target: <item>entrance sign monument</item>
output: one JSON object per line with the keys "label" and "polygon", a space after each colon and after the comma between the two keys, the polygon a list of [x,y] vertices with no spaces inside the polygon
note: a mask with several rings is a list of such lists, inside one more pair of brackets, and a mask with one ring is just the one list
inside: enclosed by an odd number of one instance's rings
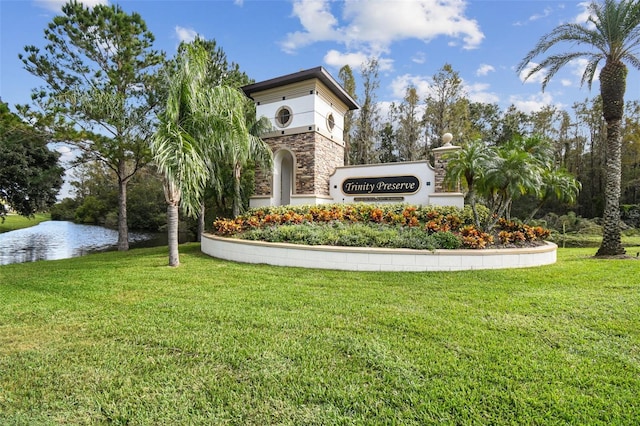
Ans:
{"label": "entrance sign monument", "polygon": [[[358,105],[323,67],[318,67],[242,87],[243,92],[256,102],[257,117],[269,117],[273,130],[262,137],[272,149],[274,158],[273,170],[256,170],[256,192],[250,201],[250,207],[310,204],[367,202],[376,203],[393,203],[404,202],[416,205],[431,205],[463,207],[463,195],[458,188],[449,188],[445,181],[447,154],[460,148],[451,144],[452,135],[447,133],[443,137],[444,146],[432,150],[435,164],[424,161],[348,166],[344,165],[345,144],[343,136],[344,116],[347,111],[357,109]],[[526,267],[550,264],[556,261],[556,245],[549,243],[541,247],[505,249],[467,250],[434,250],[392,249],[361,247],[311,246],[282,243],[272,243],[225,238],[203,233],[201,247],[203,252],[213,257],[239,262],[343,270],[390,271],[443,271]]]}
{"label": "entrance sign monument", "polygon": [[270,120],[273,130],[262,137],[272,149],[274,158],[273,170],[256,170],[256,193],[250,200],[250,207],[334,203],[373,202],[377,203],[402,202],[419,205],[445,205],[463,207],[463,195],[458,189],[451,191],[445,185],[446,160],[443,154],[460,148],[450,144],[452,138],[450,134],[443,135],[444,146],[433,150],[435,161],[434,167],[426,161],[348,166],[344,166],[345,145],[344,138],[344,117],[347,111],[358,109],[358,104],[333,78],[322,66],[242,87],[243,92],[256,103],[257,117],[265,116]]}

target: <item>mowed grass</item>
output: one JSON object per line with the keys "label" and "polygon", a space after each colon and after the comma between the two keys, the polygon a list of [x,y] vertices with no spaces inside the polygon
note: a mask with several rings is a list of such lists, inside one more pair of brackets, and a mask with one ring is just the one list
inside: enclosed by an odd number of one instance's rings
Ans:
{"label": "mowed grass", "polygon": [[[560,247],[593,247],[598,248],[602,241],[602,235],[598,235],[579,233],[574,233],[565,235],[559,234],[556,235],[553,242],[557,244]],[[623,234],[621,238],[623,247],[628,248],[628,254],[635,256],[640,250],[640,235],[637,230],[632,233]]]}
{"label": "mowed grass", "polygon": [[198,244],[181,245],[181,267],[168,269],[166,248],[138,249],[126,253],[110,252],[73,259],[0,266],[0,425],[99,424],[163,425],[168,424],[306,425],[397,424],[628,425],[640,423],[640,262],[636,260],[593,260],[594,249],[563,249],[556,265],[527,269],[441,273],[352,273],[238,264],[212,259],[200,253]]}
{"label": "mowed grass", "polygon": [[0,217],[0,233],[6,232],[29,227],[34,226],[41,222],[51,220],[51,217],[49,213],[39,213],[30,218],[18,215],[12,214],[5,216],[4,221]]}

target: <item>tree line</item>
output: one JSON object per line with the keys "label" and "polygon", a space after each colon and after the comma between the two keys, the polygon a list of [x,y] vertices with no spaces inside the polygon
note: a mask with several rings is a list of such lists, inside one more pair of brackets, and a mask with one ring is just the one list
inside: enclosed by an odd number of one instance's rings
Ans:
{"label": "tree line", "polygon": [[[402,100],[391,104],[385,117],[374,104],[367,105],[370,99],[376,99],[375,92],[378,69],[376,59],[371,59],[359,70],[363,74],[361,96],[354,89],[350,94],[363,102],[363,114],[350,116],[345,126],[350,128],[346,164],[378,163],[432,159],[431,150],[442,146],[441,136],[447,132],[454,134],[454,144],[466,147],[481,140],[484,147],[494,149],[506,148],[523,140],[536,141],[538,151],[545,153],[552,169],[565,171],[582,184],[574,203],[556,203],[548,206],[559,214],[569,209],[586,218],[602,217],[604,207],[605,166],[606,158],[606,124],[603,117],[601,96],[596,96],[575,102],[568,111],[550,104],[530,113],[521,111],[514,104],[503,110],[495,103],[472,102],[465,91],[459,74],[451,64],[445,64],[431,79],[431,92],[421,98],[415,86],[408,87]],[[640,204],[640,100],[630,100],[625,105],[624,120],[622,124],[622,183],[621,204]],[[514,207],[523,219],[533,212],[539,201],[533,197],[522,197]],[[344,87],[355,87],[353,72],[348,65],[340,70],[339,76]]]}

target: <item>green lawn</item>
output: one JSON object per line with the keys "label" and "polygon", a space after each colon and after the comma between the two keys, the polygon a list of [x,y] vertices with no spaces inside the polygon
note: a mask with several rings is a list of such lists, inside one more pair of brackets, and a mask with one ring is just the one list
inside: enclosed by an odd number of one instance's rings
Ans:
{"label": "green lawn", "polygon": [[41,222],[51,220],[51,217],[49,213],[40,213],[33,216],[35,217],[29,218],[22,216],[12,214],[6,216],[4,222],[0,217],[0,233],[11,231],[36,225]]}
{"label": "green lawn", "polygon": [[[602,241],[602,235],[598,235],[579,233],[571,233],[573,234],[561,235],[556,235],[553,241],[560,247],[591,247],[598,248]],[[639,251],[637,246],[640,246],[640,236],[636,230],[632,233],[623,233],[621,237],[622,241],[622,245],[626,248],[630,248],[629,253],[635,254]]]}
{"label": "green lawn", "polygon": [[388,424],[632,425],[640,423],[640,260],[593,260],[594,249],[563,249],[556,265],[530,269],[442,273],[353,273],[235,264],[202,256],[196,243],[181,246],[181,267],[168,269],[166,248],[132,250],[127,253],[109,252],[75,259],[0,266],[0,425],[79,424],[121,424],[142,425],[187,424],[287,425]]}

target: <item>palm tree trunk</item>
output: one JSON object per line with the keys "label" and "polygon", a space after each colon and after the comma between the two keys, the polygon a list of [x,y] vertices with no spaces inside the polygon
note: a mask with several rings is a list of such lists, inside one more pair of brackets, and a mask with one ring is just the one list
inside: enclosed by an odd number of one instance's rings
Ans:
{"label": "palm tree trunk", "polygon": [[612,256],[624,254],[625,250],[622,246],[621,242],[620,219],[620,210],[619,203],[621,191],[621,145],[620,141],[621,137],[620,130],[621,120],[616,119],[607,121],[607,155],[605,171],[606,171],[605,204],[603,215],[603,239],[601,245],[595,256]]}
{"label": "palm tree trunk", "polygon": [[603,215],[603,239],[596,256],[612,256],[626,253],[621,243],[620,226],[620,210],[619,206],[621,191],[621,124],[624,107],[624,96],[626,85],[627,68],[621,62],[607,62],[600,73],[601,93],[603,105],[603,114],[607,127],[606,149],[607,147],[605,172],[606,178],[604,195],[605,199],[605,205]]}
{"label": "palm tree trunk", "polygon": [[179,218],[178,205],[175,203],[168,203],[167,210],[168,236],[169,262],[169,266],[176,267],[180,264],[179,258],[178,241],[178,222]]}
{"label": "palm tree trunk", "polygon": [[469,190],[467,195],[468,197],[469,203],[471,207],[474,219],[475,224],[477,228],[478,229],[482,229],[481,226],[479,215],[477,209],[475,189],[474,190],[473,184],[469,184],[468,186]]}
{"label": "palm tree trunk", "polygon": [[[484,230],[486,232],[491,232],[498,222],[500,218],[504,217],[511,203],[512,199],[511,197],[505,196],[504,197],[500,196],[500,200],[492,210],[494,214],[489,216],[488,223]],[[511,220],[508,217],[507,220]]]}
{"label": "palm tree trunk", "polygon": [[204,234],[205,224],[205,205],[203,201],[200,205],[200,211],[198,215],[198,229],[196,239],[197,242],[201,242],[201,236],[203,232]]}
{"label": "palm tree trunk", "polygon": [[179,242],[179,208],[181,193],[174,183],[166,179],[165,180],[164,185],[165,199],[167,203],[167,228],[168,236],[169,266],[172,267],[176,267],[180,265],[179,256],[179,250],[178,246]]}
{"label": "palm tree trunk", "polygon": [[537,204],[524,222],[525,223],[530,223],[534,218],[537,213],[545,203],[547,199],[546,197],[542,198],[538,204]]}
{"label": "palm tree trunk", "polygon": [[241,167],[237,162],[234,166],[234,188],[233,211],[233,217],[237,217],[240,213],[240,207],[242,202],[241,191],[241,183],[240,179],[241,175]]}

